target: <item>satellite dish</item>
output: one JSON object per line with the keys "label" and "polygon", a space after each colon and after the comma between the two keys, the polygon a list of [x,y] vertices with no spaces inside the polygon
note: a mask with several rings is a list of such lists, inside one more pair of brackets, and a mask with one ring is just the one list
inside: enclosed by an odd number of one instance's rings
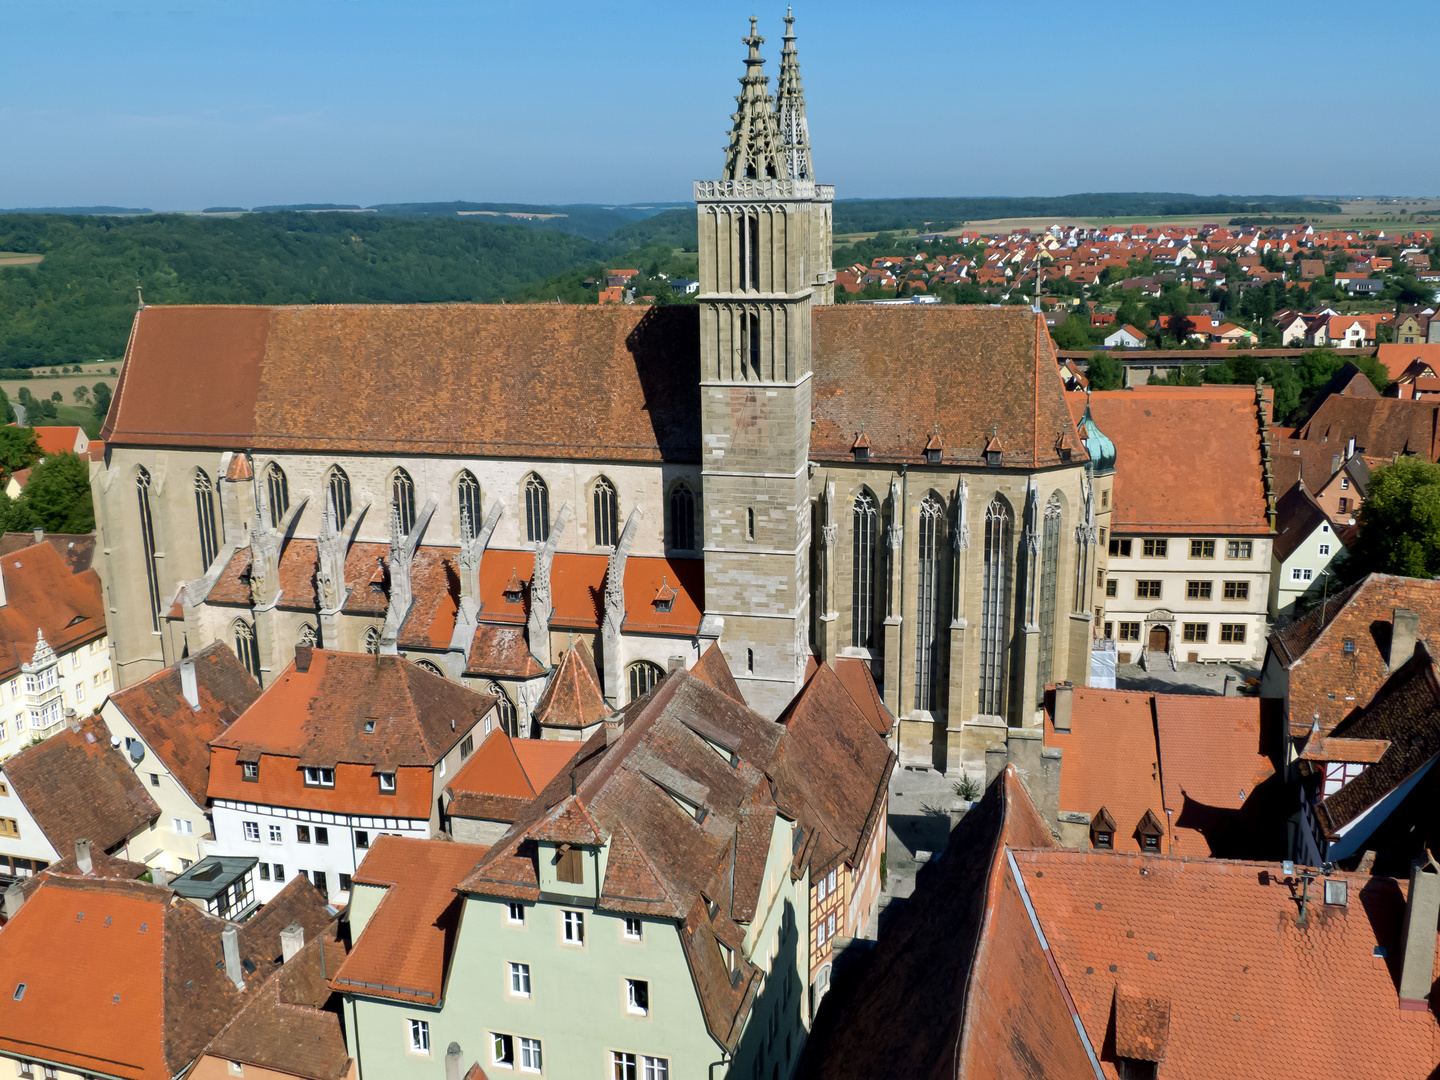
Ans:
{"label": "satellite dish", "polygon": [[112,735],[111,742],[111,746],[118,749],[122,743],[121,737],[117,735]]}
{"label": "satellite dish", "polygon": [[128,751],[132,761],[138,764],[145,758],[145,750],[142,742],[137,739],[129,741]]}

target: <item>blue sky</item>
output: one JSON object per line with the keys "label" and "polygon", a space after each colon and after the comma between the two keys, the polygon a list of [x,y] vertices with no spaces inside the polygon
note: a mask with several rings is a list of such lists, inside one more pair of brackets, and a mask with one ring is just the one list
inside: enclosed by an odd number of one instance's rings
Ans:
{"label": "blue sky", "polygon": [[[101,0],[0,0],[0,206],[111,204],[173,209],[317,201],[369,204],[388,201],[636,202],[689,200],[691,180],[718,174],[749,13],[759,15],[773,78],[785,5],[661,2],[446,3],[349,0]],[[864,3],[830,0],[795,7],[817,174],[843,197],[1060,194],[1087,191],[1167,191],[1242,194],[1440,194],[1440,141],[1434,137],[1434,60],[1440,53],[1440,25],[1433,2],[1063,3]]]}

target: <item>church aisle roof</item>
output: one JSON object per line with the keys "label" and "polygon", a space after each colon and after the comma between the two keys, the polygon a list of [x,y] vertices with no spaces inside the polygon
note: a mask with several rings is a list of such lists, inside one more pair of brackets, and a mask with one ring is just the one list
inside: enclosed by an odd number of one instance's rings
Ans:
{"label": "church aisle roof", "polygon": [[[699,314],[693,306],[491,305],[452,304],[279,307],[148,307],[138,312],[128,359],[103,434],[112,445],[196,446],[324,453],[394,453],[694,463],[700,461]],[[926,442],[939,431],[947,464],[979,466],[987,440],[997,435],[1004,447],[1004,467],[1062,465],[1057,439],[1071,425],[1047,332],[1029,309],[950,306],[887,308],[842,305],[813,308],[814,420],[810,455],[817,460],[849,461],[862,424],[875,461],[921,463]]]}

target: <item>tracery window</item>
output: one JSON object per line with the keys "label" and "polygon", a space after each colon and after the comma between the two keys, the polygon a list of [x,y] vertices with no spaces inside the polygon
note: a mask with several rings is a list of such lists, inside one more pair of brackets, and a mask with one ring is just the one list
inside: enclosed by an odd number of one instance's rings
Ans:
{"label": "tracery window", "polygon": [[433,674],[443,677],[443,674],[437,665],[427,660],[420,660],[415,662],[417,666]]}
{"label": "tracery window", "polygon": [[352,510],[352,495],[350,482],[347,474],[337,465],[330,469],[327,478],[327,498],[336,530],[340,529],[349,518]]}
{"label": "tracery window", "polygon": [[615,487],[606,477],[602,476],[594,483],[592,494],[594,536],[596,545],[612,547],[617,543],[618,531],[617,523],[618,513],[618,501]]}
{"label": "tracery window", "polygon": [[236,619],[232,628],[236,654],[244,667],[258,682],[262,676],[254,627],[243,619]]}
{"label": "tracery window", "polygon": [[627,670],[629,689],[629,700],[634,701],[648,693],[664,676],[663,670],[657,665],[648,661],[637,661],[629,666]]}
{"label": "tracery window", "polygon": [[979,711],[986,714],[1003,715],[1007,651],[1008,613],[1008,593],[1010,570],[1011,523],[1007,506],[997,498],[986,508],[981,607],[981,661],[979,699]]}
{"label": "tracery window", "polygon": [[940,591],[938,586],[940,555],[940,536],[943,520],[943,506],[934,496],[928,496],[920,503],[918,553],[918,583],[915,709],[932,711],[936,710],[939,654]]}
{"label": "tracery window", "polygon": [[497,709],[501,726],[508,736],[519,737],[517,713],[515,706],[506,692],[500,684],[492,681],[489,685],[487,692],[497,696]]}
{"label": "tracery window", "polygon": [[474,539],[479,533],[481,526],[482,494],[478,479],[468,470],[462,470],[457,482],[457,494],[464,539]]}
{"label": "tracery window", "polygon": [[288,481],[284,472],[277,463],[272,462],[266,472],[266,483],[271,527],[278,529],[284,520],[290,505]]}
{"label": "tracery window", "polygon": [[673,487],[670,500],[671,530],[671,548],[678,550],[695,550],[695,505],[694,494],[688,485],[682,482]]}
{"label": "tracery window", "polygon": [[297,637],[297,641],[300,646],[317,647],[319,644],[319,636],[318,631],[315,625],[307,622],[302,624],[299,629]]}
{"label": "tracery window", "polygon": [[153,518],[150,500],[151,475],[142,467],[137,470],[136,481],[142,543],[153,630],[158,631],[161,602]]}
{"label": "tracery window", "polygon": [[218,533],[216,522],[213,486],[207,474],[202,470],[197,468],[194,477],[194,489],[202,562],[202,567],[208,568],[218,555]]}
{"label": "tracery window", "polygon": [[853,527],[852,604],[852,647],[869,649],[873,646],[875,615],[875,584],[877,569],[878,508],[874,498],[869,492],[861,492],[854,501],[852,512]]}
{"label": "tracery window", "polygon": [[548,539],[550,524],[548,501],[548,488],[543,480],[536,474],[532,473],[525,483],[526,529],[527,541],[534,543],[543,543]]}
{"label": "tracery window", "polygon": [[392,507],[398,521],[400,534],[408,537],[415,525],[415,497],[413,480],[405,469],[396,469],[392,479]]}
{"label": "tracery window", "polygon": [[381,632],[378,627],[372,626],[367,628],[363,636],[362,646],[365,653],[372,655],[378,655],[380,649],[381,637]]}
{"label": "tracery window", "polygon": [[1039,650],[1036,695],[1040,700],[1053,675],[1058,564],[1061,508],[1058,496],[1052,495],[1045,508],[1043,519],[1041,561],[1039,587]]}

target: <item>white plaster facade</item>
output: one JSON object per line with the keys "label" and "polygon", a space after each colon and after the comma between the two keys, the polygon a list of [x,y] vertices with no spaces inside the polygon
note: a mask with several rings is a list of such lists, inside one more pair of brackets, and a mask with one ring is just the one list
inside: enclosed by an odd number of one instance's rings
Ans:
{"label": "white plaster facade", "polygon": [[0,760],[16,753],[38,737],[48,737],[61,730],[67,710],[73,709],[78,716],[88,715],[103,703],[112,687],[110,662],[107,638],[103,636],[56,655],[46,647],[49,656],[43,660],[38,652],[31,671],[22,673],[0,685]]}
{"label": "white plaster facade", "polygon": [[[1329,521],[1323,521],[1316,526],[1306,538],[1299,543],[1286,559],[1280,561],[1278,554],[1272,555],[1269,603],[1270,614],[1276,621],[1288,621],[1293,617],[1295,601],[1307,593],[1321,594],[1325,589],[1325,573],[1345,549],[1337,538]],[[1341,586],[1332,580],[1329,585],[1330,592],[1337,591]]]}

